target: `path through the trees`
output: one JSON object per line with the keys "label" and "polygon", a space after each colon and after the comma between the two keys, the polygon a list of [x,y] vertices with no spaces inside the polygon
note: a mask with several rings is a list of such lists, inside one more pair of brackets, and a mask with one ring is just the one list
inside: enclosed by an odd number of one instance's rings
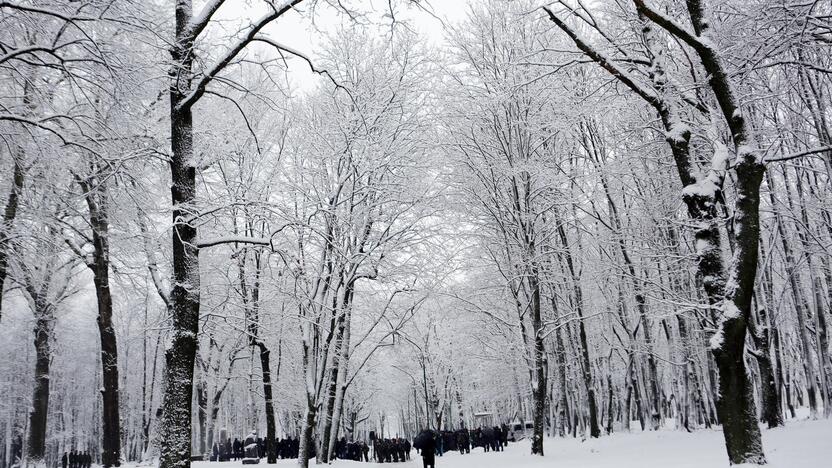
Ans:
{"label": "path through the trees", "polygon": [[[527,442],[511,443],[505,452],[484,453],[478,448],[470,454],[461,456],[454,451],[437,458],[436,468],[676,468],[725,468],[728,464],[721,430],[701,430],[690,433],[670,429],[644,432],[617,433],[607,437],[582,441],[578,439],[546,439],[545,444],[547,454],[545,458],[532,456]],[[832,456],[832,420],[793,420],[784,427],[762,431],[764,444],[770,468],[817,468],[828,466]],[[421,460],[414,450],[411,461],[406,463],[380,464],[337,460],[332,464],[337,467],[372,468],[407,468],[422,467]],[[240,462],[214,463],[197,461],[191,468],[243,468]],[[297,460],[278,460],[277,467],[292,467],[297,465]]]}

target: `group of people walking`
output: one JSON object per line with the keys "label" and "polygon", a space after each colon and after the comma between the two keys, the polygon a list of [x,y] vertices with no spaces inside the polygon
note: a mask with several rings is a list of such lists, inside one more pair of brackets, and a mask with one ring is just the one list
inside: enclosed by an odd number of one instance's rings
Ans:
{"label": "group of people walking", "polygon": [[409,440],[401,438],[394,438],[392,439],[376,439],[374,442],[374,454],[375,458],[378,463],[395,463],[410,460],[411,444]]}
{"label": "group of people walking", "polygon": [[[423,460],[424,468],[435,468],[435,456],[441,456],[447,451],[457,451],[462,454],[469,454],[473,448],[482,447],[485,452],[501,452],[507,446],[509,438],[508,426],[504,426],[482,427],[473,430],[461,429],[454,431],[436,431],[425,429],[411,442],[404,438],[374,438],[372,433],[372,458],[370,454],[370,445],[363,441],[348,441],[344,436],[336,442],[332,456],[338,459],[369,462],[371,458],[378,463],[395,463],[408,461],[413,448],[417,449]],[[213,443],[211,461],[225,461],[249,458],[251,453],[256,453],[258,458],[266,457],[266,441],[253,433],[243,443],[236,437],[233,441],[228,437],[225,442]],[[299,452],[299,439],[291,437],[275,440],[274,449],[277,458],[286,459],[298,458]],[[63,468],[89,468],[89,465],[75,465],[67,466],[65,453]],[[255,445],[256,451],[246,448],[247,445]],[[312,451],[309,456],[314,457],[314,447],[310,447]]]}
{"label": "group of people walking", "polygon": [[347,441],[344,436],[335,443],[335,450],[333,454],[333,458],[347,460],[368,462],[370,449],[369,445],[363,441]]}
{"label": "group of people walking", "polygon": [[[227,438],[225,442],[215,443],[213,444],[210,461],[234,461],[241,460],[246,457],[245,450],[245,443],[236,437],[232,442],[231,438]],[[275,457],[283,459],[288,459],[297,458],[299,453],[299,440],[288,436],[287,438],[275,440]],[[255,442],[257,448],[258,458],[263,458],[267,456],[266,440],[260,437],[256,437]]]}
{"label": "group of people walking", "polygon": [[64,452],[61,458],[61,464],[62,468],[90,468],[92,464],[92,455],[87,451],[79,451],[73,450],[69,452]]}
{"label": "group of people walking", "polygon": [[414,440],[413,446],[418,450],[423,460],[423,468],[435,468],[435,455],[441,456],[447,451],[457,451],[461,454],[469,454],[472,448],[483,447],[485,452],[501,452],[508,445],[509,433],[507,426],[480,427],[474,430],[460,429],[456,431],[435,431],[426,429],[420,432]]}

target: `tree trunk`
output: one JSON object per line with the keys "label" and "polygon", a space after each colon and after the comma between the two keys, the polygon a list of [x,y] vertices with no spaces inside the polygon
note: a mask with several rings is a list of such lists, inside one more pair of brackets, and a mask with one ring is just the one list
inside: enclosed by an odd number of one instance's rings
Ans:
{"label": "tree trunk", "polygon": [[341,349],[346,325],[345,320],[346,311],[342,310],[339,315],[333,356],[330,366],[328,378],[325,387],[323,411],[324,412],[322,421],[323,426],[320,432],[321,436],[318,458],[320,463],[329,463],[331,456],[330,449],[334,446],[334,441],[331,441],[331,434],[333,422],[333,415],[337,399],[337,394],[340,365]]}
{"label": "tree trunk", "polygon": [[760,374],[760,384],[762,403],[762,410],[761,421],[767,423],[769,428],[777,427],[783,424],[779,409],[779,395],[772,364],[770,349],[769,330],[765,325],[766,317],[766,310],[762,307],[759,311],[759,325],[751,321],[749,325],[749,332],[757,350],[749,351],[756,359]]}
{"label": "tree trunk", "polygon": [[45,303],[45,299],[39,297],[35,299],[35,313],[37,318],[34,329],[35,363],[35,370],[34,374],[35,380],[31,408],[29,418],[29,427],[27,455],[29,464],[38,465],[44,463],[47,421],[50,392],[50,377],[51,343],[54,317],[52,317],[51,307]]}
{"label": "tree trunk", "polygon": [[349,384],[347,380],[348,376],[350,353],[351,331],[351,313],[352,301],[354,294],[354,283],[350,283],[344,303],[345,312],[347,315],[345,318],[345,329],[340,347],[338,382],[336,393],[335,405],[332,417],[329,441],[329,453],[332,454],[339,434],[343,412],[343,408],[346,391]]}
{"label": "tree trunk", "polygon": [[299,444],[299,454],[298,463],[301,468],[309,468],[310,450],[314,443],[313,438],[313,434],[316,424],[317,410],[314,401],[310,399],[307,403],[306,415],[302,426]]}
{"label": "tree trunk", "polygon": [[2,224],[0,224],[0,320],[2,320],[2,307],[4,283],[8,273],[8,250],[10,246],[10,233],[16,217],[19,203],[19,198],[22,191],[24,180],[24,171],[21,163],[17,158],[13,158],[13,169],[12,182],[4,212]]}
{"label": "tree trunk", "polygon": [[193,159],[193,120],[190,106],[179,107],[189,93],[193,60],[192,48],[193,44],[188,32],[192,11],[191,0],[179,0],[176,6],[176,41],[170,50],[175,65],[171,70],[170,100],[171,110],[171,189],[173,230],[172,235],[173,286],[170,295],[170,308],[172,341],[166,353],[165,384],[161,430],[161,447],[160,468],[190,468],[190,445],[194,365],[198,344],[197,340],[199,311],[200,281],[196,226],[191,223],[192,209],[196,194],[196,172]]}
{"label": "tree trunk", "polygon": [[594,438],[600,437],[600,429],[597,412],[597,406],[594,387],[592,381],[591,361],[589,356],[588,343],[584,321],[582,289],[580,283],[580,279],[575,268],[563,224],[556,219],[557,227],[562,246],[565,250],[564,255],[571,281],[575,300],[574,304],[578,319],[579,336],[581,352],[581,373],[587,393],[588,406],[590,423],[590,436]]}
{"label": "tree trunk", "polygon": [[[567,400],[567,394],[566,359],[566,355],[561,330],[555,330],[555,340],[556,350],[555,354],[556,364],[556,368],[558,375],[559,397],[557,420],[557,426],[558,436],[564,437],[566,429],[567,409],[568,405]],[[551,301],[553,305],[553,310],[556,305],[556,299],[553,294]]]}
{"label": "tree trunk", "polygon": [[[758,261],[759,239],[759,191],[765,169],[756,153],[738,154],[736,165],[737,181],[737,199],[734,219],[736,230],[736,246],[729,283],[737,287],[727,292],[720,322],[721,326],[715,340],[711,340],[712,350],[718,367],[720,380],[719,384],[720,394],[717,409],[722,426],[730,462],[735,464],[748,463],[765,464],[765,460],[753,396],[753,389],[745,367],[744,353],[747,321],[751,314],[751,306]],[[735,140],[740,152],[745,141],[735,136]]]}
{"label": "tree trunk", "polygon": [[113,325],[113,304],[109,284],[109,196],[106,181],[87,180],[78,182],[85,194],[90,216],[90,224],[92,228],[93,254],[93,261],[88,265],[93,273],[93,281],[96,293],[98,312],[97,322],[100,340],[102,375],[102,463],[105,468],[120,465],[121,428],[120,424],[118,350],[116,334]]}
{"label": "tree trunk", "polygon": [[[777,330],[773,328],[770,317],[770,311],[774,310],[774,292],[770,267],[764,270],[762,277],[760,296],[764,297],[765,306],[759,308],[757,322],[750,334],[758,351],[753,354],[757,360],[760,371],[762,404],[763,408],[761,421],[766,422],[769,428],[778,427],[784,424],[782,413],[780,409],[780,383],[783,378],[778,378],[778,374],[774,364],[781,365],[778,361],[773,361],[771,348],[772,342],[772,334],[776,334]],[[760,254],[765,255],[764,247],[761,243]]]}
{"label": "tree trunk", "polygon": [[258,341],[258,345],[260,352],[260,357],[264,395],[266,424],[267,431],[266,438],[266,445],[267,463],[272,464],[277,462],[275,442],[276,433],[274,409],[270,364],[270,352],[262,341]]}
{"label": "tree trunk", "polygon": [[543,323],[541,312],[541,295],[537,269],[533,266],[528,279],[531,292],[532,331],[534,335],[533,340],[533,364],[532,395],[534,400],[533,423],[533,432],[531,448],[531,454],[544,456],[543,442],[547,405],[547,381],[548,375],[547,362],[544,344]]}

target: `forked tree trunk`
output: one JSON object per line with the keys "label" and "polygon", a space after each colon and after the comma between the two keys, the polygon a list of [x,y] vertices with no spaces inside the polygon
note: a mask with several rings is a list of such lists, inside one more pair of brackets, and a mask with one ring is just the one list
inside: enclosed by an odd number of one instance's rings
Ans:
{"label": "forked tree trunk", "polygon": [[[750,127],[746,122],[730,77],[709,33],[709,23],[702,0],[687,0],[686,5],[693,32],[680,28],[676,22],[649,7],[644,0],[634,0],[639,13],[691,47],[696,53],[708,75],[709,85],[730,131],[736,156],[733,166],[736,177],[736,203],[734,215],[735,247],[730,269],[716,273],[725,275],[715,277],[731,287],[717,283],[719,295],[706,290],[710,299],[721,299],[722,312],[718,318],[718,330],[710,345],[719,371],[720,399],[717,406],[730,462],[734,464],[749,463],[766,464],[751,386],[745,366],[744,355],[747,324],[749,320],[758,264],[760,188],[765,171],[761,152],[755,149]],[[696,191],[687,191],[688,198],[697,193],[709,194],[713,203],[714,190],[701,191],[698,186]],[[725,171],[723,167],[713,167],[711,171]],[[700,273],[710,273],[702,270],[700,259]]]}
{"label": "forked tree trunk", "polygon": [[340,348],[338,383],[336,390],[335,406],[333,412],[332,420],[329,439],[329,454],[333,453],[335,444],[338,438],[343,416],[344,401],[347,388],[350,382],[347,381],[350,355],[351,331],[351,315],[352,299],[354,295],[354,283],[350,283],[345,298],[345,307],[347,315],[345,319],[345,329]]}
{"label": "forked tree trunk", "polygon": [[106,181],[99,181],[95,179],[77,180],[83,191],[87,202],[92,230],[93,260],[87,264],[93,273],[93,281],[96,293],[98,314],[97,323],[99,333],[102,373],[102,464],[105,468],[120,465],[121,431],[120,423],[118,354],[117,339],[113,324],[113,304],[109,284],[109,195]]}

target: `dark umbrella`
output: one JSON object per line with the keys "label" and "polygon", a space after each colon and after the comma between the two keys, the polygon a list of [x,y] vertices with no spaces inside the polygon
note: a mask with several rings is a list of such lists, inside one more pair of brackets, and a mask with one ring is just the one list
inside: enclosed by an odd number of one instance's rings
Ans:
{"label": "dark umbrella", "polygon": [[421,450],[423,446],[427,444],[432,440],[434,436],[432,431],[425,429],[420,432],[415,438],[413,442],[413,447],[417,448],[417,449]]}

